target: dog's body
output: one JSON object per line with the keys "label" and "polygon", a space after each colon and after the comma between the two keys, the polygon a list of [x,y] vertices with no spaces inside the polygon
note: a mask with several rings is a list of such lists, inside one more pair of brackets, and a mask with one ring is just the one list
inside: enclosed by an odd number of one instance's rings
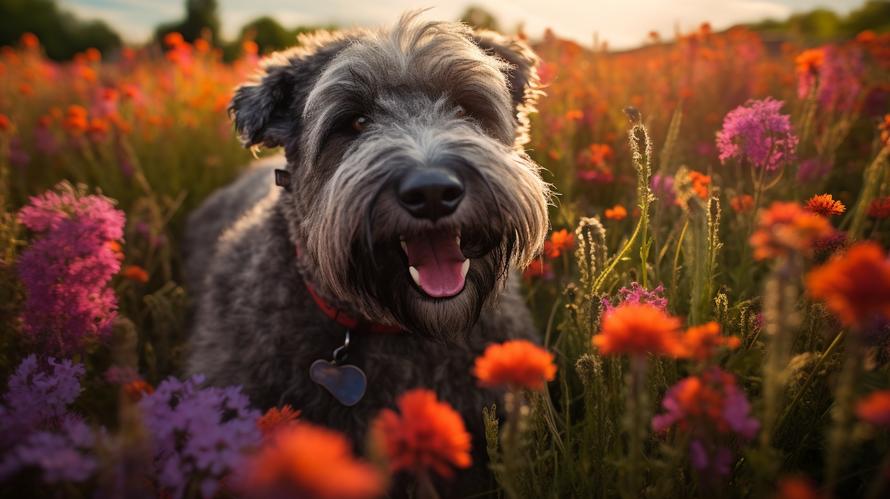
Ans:
{"label": "dog's body", "polygon": [[[510,268],[526,264],[540,249],[547,230],[548,191],[535,166],[520,149],[535,91],[534,55],[523,46],[493,34],[475,34],[458,24],[420,23],[409,15],[388,32],[355,31],[303,40],[303,48],[273,57],[260,81],[240,88],[231,104],[235,123],[247,145],[284,146],[290,180],[283,189],[274,186],[270,167],[253,168],[237,182],[213,195],[189,219],[186,272],[197,301],[189,371],[203,374],[211,385],[240,385],[260,409],[289,403],[302,411],[302,418],[341,430],[361,446],[370,421],[408,388],[429,387],[460,412],[473,438],[475,467],[444,486],[452,493],[487,490],[481,408],[497,401],[497,394],[479,388],[471,372],[474,360],[489,343],[536,336]],[[329,359],[343,343],[346,329],[322,310],[312,292],[328,306],[365,322],[393,326],[401,332],[374,332],[362,326],[352,332],[347,362],[361,368],[367,375],[367,392],[357,404],[347,408],[308,376],[312,362]]]}

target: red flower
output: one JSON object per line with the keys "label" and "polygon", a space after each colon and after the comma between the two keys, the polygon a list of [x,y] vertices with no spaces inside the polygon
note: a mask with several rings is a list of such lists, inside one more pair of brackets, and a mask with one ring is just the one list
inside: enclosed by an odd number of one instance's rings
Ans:
{"label": "red flower", "polygon": [[738,213],[743,213],[748,211],[752,209],[754,205],[754,200],[752,195],[746,194],[742,194],[734,196],[730,199],[730,205],[733,210]]}
{"label": "red flower", "polygon": [[378,497],[384,493],[385,482],[372,466],[353,457],[350,443],[342,434],[306,423],[297,423],[276,433],[267,444],[248,462],[245,485],[253,493],[268,497],[307,497],[325,499],[360,499]]}
{"label": "red flower", "polygon": [[862,420],[873,425],[890,429],[890,389],[873,392],[859,401],[856,406],[856,412],[858,417]]}
{"label": "red flower", "polygon": [[553,381],[557,368],[553,363],[554,355],[527,340],[513,340],[498,344],[489,345],[481,356],[475,360],[474,375],[479,379],[480,385],[490,387],[503,387],[533,390],[544,390],[547,381]]}
{"label": "red flower", "polygon": [[126,278],[143,284],[147,283],[149,279],[149,275],[142,267],[135,265],[128,265],[121,271],[122,275]]}
{"label": "red flower", "polygon": [[813,298],[821,301],[846,325],[859,328],[869,325],[873,319],[881,316],[885,319],[890,319],[890,263],[880,246],[872,242],[862,242],[851,247],[848,251],[809,273],[806,278],[807,289]]}
{"label": "red flower", "polygon": [[449,477],[453,475],[452,467],[467,468],[471,465],[471,438],[459,413],[446,403],[437,400],[435,393],[426,389],[415,389],[402,393],[397,402],[399,413],[389,409],[383,410],[371,424],[371,440],[386,454],[392,471],[407,470],[417,473],[430,470],[444,477]]}
{"label": "red flower", "polygon": [[612,220],[619,221],[625,219],[627,216],[627,211],[621,204],[617,204],[613,207],[605,210],[605,218]]}
{"label": "red flower", "polygon": [[875,199],[869,204],[868,215],[873,218],[880,219],[890,218],[890,196],[884,197]]}
{"label": "red flower", "polygon": [[754,258],[760,260],[778,257],[795,251],[807,254],[811,251],[815,242],[831,235],[834,231],[827,219],[817,214],[806,211],[797,203],[776,202],[760,214],[759,223],[756,230],[751,236],[749,241],[754,249]]}
{"label": "red flower", "polygon": [[741,343],[738,337],[722,335],[720,325],[715,322],[708,322],[708,323],[690,328],[685,333],[682,338],[685,350],[684,356],[690,357],[697,360],[706,360],[710,359],[718,348],[725,347],[731,350],[737,348]]}
{"label": "red flower", "polygon": [[257,426],[261,431],[265,437],[269,437],[282,429],[289,427],[296,423],[300,415],[301,411],[295,410],[289,405],[285,405],[279,409],[278,407],[272,407],[262,416],[257,421]]}
{"label": "red flower", "polygon": [[570,250],[574,245],[574,235],[563,228],[562,230],[553,232],[549,240],[545,242],[544,249],[544,254],[549,258],[554,259],[559,257],[566,251]]}

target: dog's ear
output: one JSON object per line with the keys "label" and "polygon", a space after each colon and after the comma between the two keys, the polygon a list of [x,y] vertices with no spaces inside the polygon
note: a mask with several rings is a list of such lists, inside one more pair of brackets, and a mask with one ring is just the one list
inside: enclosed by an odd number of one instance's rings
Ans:
{"label": "dog's ear", "polygon": [[228,109],[231,118],[244,146],[249,147],[260,145],[271,147],[283,146],[296,133],[306,96],[325,66],[348,42],[348,35],[322,32],[313,35],[300,37],[298,47],[271,55],[262,62],[260,72],[250,81],[237,88]]}
{"label": "dog's ear", "polygon": [[515,37],[508,37],[492,31],[484,30],[476,30],[473,35],[474,41],[488,54],[496,57],[509,64],[505,72],[514,105],[519,109],[525,112],[532,112],[537,98],[540,94],[540,82],[537,72],[539,58],[525,42]]}

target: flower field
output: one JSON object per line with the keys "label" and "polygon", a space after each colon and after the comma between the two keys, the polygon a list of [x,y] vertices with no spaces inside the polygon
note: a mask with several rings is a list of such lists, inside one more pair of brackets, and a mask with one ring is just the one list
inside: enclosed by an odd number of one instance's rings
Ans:
{"label": "flower field", "polygon": [[[558,194],[550,211],[552,232],[539,259],[521,272],[524,288],[541,334],[540,345],[519,341],[489,346],[470,373],[484,387],[504,390],[505,419],[483,411],[494,494],[503,497],[752,497],[809,498],[890,496],[890,76],[890,35],[865,32],[850,40],[812,48],[777,42],[740,28],[717,34],[706,25],[668,42],[653,34],[644,46],[626,53],[579,46],[550,32],[533,44],[542,60],[539,70],[545,93],[532,120],[531,153]],[[189,308],[179,247],[186,216],[213,190],[231,181],[253,158],[238,142],[225,110],[234,88],[254,70],[261,55],[250,41],[230,64],[207,41],[186,42],[174,32],[159,45],[105,55],[91,49],[67,63],[51,62],[33,34],[0,54],[0,497],[381,497],[395,472],[414,476],[417,497],[437,497],[436,483],[470,466],[470,436],[459,413],[430,388],[411,390],[370,422],[369,442],[349,442],[344,435],[300,421],[300,407],[283,406],[261,414],[236,387],[204,388],[200,377],[182,378]]]}

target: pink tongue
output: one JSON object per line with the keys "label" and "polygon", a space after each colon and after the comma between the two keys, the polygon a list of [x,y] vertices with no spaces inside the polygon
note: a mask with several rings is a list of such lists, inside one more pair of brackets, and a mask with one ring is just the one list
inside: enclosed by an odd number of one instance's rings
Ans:
{"label": "pink tongue", "polygon": [[419,277],[419,285],[425,293],[432,297],[447,297],[456,295],[464,288],[465,278],[461,271],[465,258],[461,251],[454,234],[449,231],[428,231],[411,239],[405,240],[405,247],[409,266],[413,266],[417,270]]}

